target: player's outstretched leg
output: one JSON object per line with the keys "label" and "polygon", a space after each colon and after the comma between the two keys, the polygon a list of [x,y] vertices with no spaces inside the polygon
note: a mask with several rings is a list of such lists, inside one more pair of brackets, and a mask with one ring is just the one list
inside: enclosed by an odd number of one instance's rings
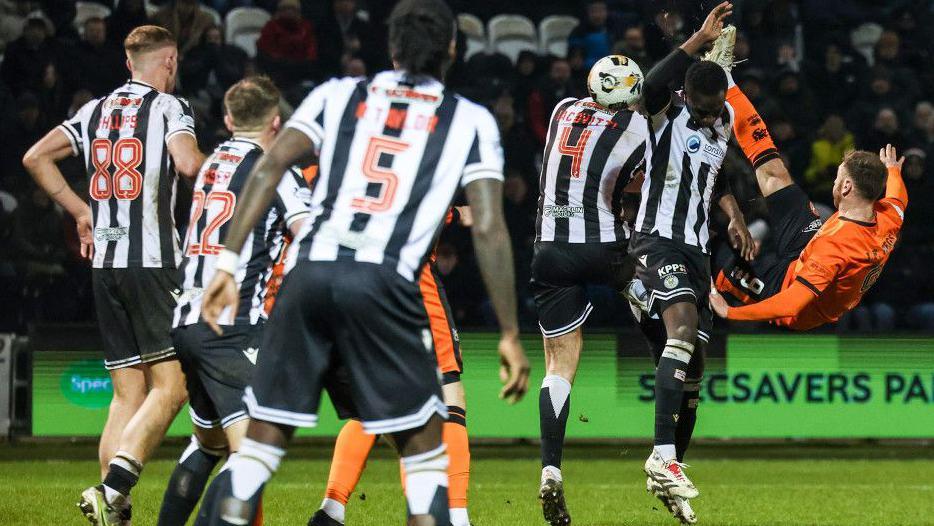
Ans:
{"label": "player's outstretched leg", "polygon": [[544,339],[546,373],[540,392],[540,418],[542,471],[539,495],[545,520],[552,526],[566,525],[571,523],[565,500],[561,467],[564,441],[570,405],[570,393],[579,360],[582,343],[582,330],[578,328],[568,334]]}
{"label": "player's outstretched leg", "polygon": [[356,420],[349,420],[342,428],[336,440],[325,495],[320,508],[308,522],[308,526],[334,526],[344,524],[345,516],[345,507],[359,480],[366,465],[366,461],[376,440],[376,435],[367,434],[363,429],[362,424]]}
{"label": "player's outstretched leg", "polygon": [[668,306],[662,314],[667,336],[666,345],[658,361],[655,378],[656,413],[655,422],[655,445],[651,454],[644,465],[645,474],[664,488],[671,497],[694,498],[698,496],[698,492],[694,485],[683,472],[683,465],[678,461],[676,444],[677,426],[683,399],[684,387],[688,366],[692,358],[697,331],[698,310],[693,303],[681,301]]}
{"label": "player's outstretched leg", "polygon": [[[164,496],[157,524],[161,526],[184,526],[201,497],[211,473],[216,465],[227,453],[227,441],[220,428],[208,429],[196,428],[189,445],[183,452],[169,480]],[[200,441],[198,435],[202,435]]]}

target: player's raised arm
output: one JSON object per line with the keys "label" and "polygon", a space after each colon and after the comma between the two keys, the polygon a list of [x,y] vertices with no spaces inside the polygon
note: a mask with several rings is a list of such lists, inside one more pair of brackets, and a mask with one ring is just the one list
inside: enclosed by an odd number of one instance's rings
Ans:
{"label": "player's raised arm", "polygon": [[56,163],[76,153],[71,142],[62,129],[56,128],[49,132],[26,152],[21,162],[37,184],[58,204],[75,218],[81,246],[81,256],[89,258],[93,257],[94,240],[93,239],[92,212],[86,201],[77,195],[64,178]]}
{"label": "player's raised arm", "polygon": [[478,265],[489,295],[500,326],[501,336],[499,350],[502,362],[501,379],[505,384],[499,396],[513,403],[521,399],[528,389],[529,363],[519,340],[512,247],[503,214],[502,180],[483,178],[469,183],[466,187],[466,194],[473,220],[472,234]]}
{"label": "player's raised arm", "polygon": [[202,314],[206,322],[219,334],[221,333],[216,321],[225,308],[237,304],[237,289],[233,277],[239,261],[239,256],[245,241],[253,227],[268,208],[274,197],[281,179],[291,166],[310,164],[309,156],[314,154],[312,142],[306,134],[288,127],[278,135],[269,152],[262,156],[248,178],[232,220],[224,243],[225,247],[218,259],[216,266],[218,272],[205,293],[202,310]]}
{"label": "player's raised arm", "polygon": [[722,2],[711,11],[700,28],[680,46],[656,64],[646,75],[644,83],[644,103],[647,114],[651,116],[656,115],[664,111],[670,103],[672,84],[682,81],[688,68],[693,61],[692,56],[697,53],[708,43],[713,41],[719,36],[724,24],[724,20],[731,15],[733,6],[730,2]]}
{"label": "player's raised arm", "polygon": [[887,144],[886,147],[880,150],[880,159],[886,167],[888,172],[884,199],[894,199],[900,201],[903,206],[902,214],[908,203],[908,197],[907,190],[901,175],[901,168],[905,159],[904,156],[898,157],[895,149],[891,144]]}

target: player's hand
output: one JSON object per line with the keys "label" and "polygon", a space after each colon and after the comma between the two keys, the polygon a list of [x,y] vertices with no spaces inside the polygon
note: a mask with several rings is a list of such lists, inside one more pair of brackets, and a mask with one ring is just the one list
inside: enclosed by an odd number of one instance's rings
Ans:
{"label": "player's hand", "polygon": [[90,212],[76,217],[77,232],[80,243],[80,253],[83,258],[92,259],[94,254],[93,220]]}
{"label": "player's hand", "polygon": [[724,297],[718,292],[716,288],[712,287],[709,297],[710,305],[715,314],[721,318],[727,318],[727,311],[729,307]]}
{"label": "player's hand", "polygon": [[217,335],[222,335],[222,330],[217,322],[222,312],[228,307],[236,308],[238,297],[238,291],[235,280],[232,275],[224,271],[218,270],[215,275],[204,294],[202,301],[202,315],[204,320]]}
{"label": "player's hand", "polygon": [[725,19],[732,14],[733,6],[731,2],[725,1],[715,7],[708,15],[700,28],[695,34],[706,43],[716,40],[719,36],[723,28]]}
{"label": "player's hand", "polygon": [[898,167],[900,170],[906,157],[897,158],[896,149],[890,144],[888,144],[880,150],[880,159],[887,168]]}
{"label": "player's hand", "polygon": [[474,222],[470,206],[458,206],[454,208],[456,208],[458,212],[459,216],[459,223],[461,226],[469,228],[472,227]]}
{"label": "player's hand", "polygon": [[530,368],[528,360],[517,334],[502,334],[498,348],[501,363],[500,372],[500,379],[504,386],[500,393],[499,397],[512,405],[522,399],[528,389]]}
{"label": "player's hand", "polygon": [[751,261],[756,257],[758,249],[755,241],[748,229],[745,221],[738,217],[731,220],[727,228],[728,234],[732,248],[738,252],[744,260]]}

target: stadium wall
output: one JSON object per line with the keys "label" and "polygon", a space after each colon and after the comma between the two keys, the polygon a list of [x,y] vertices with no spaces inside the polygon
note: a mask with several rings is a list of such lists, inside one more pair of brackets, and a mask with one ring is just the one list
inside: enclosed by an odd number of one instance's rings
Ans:
{"label": "stadium wall", "polygon": [[[863,338],[828,335],[753,334],[716,337],[709,352],[702,395],[701,416],[695,436],[702,438],[757,439],[913,439],[934,437],[934,422],[929,415],[934,402],[934,340],[922,338]],[[649,439],[653,424],[653,369],[641,335],[625,333],[588,335],[572,397],[568,439]],[[74,330],[63,340],[48,338],[45,330],[45,336],[31,339],[31,434],[36,437],[95,436],[104,424],[112,389],[91,336],[84,340]],[[537,384],[543,374],[540,339],[532,335],[524,339],[533,367],[531,393],[515,407],[500,402],[495,334],[462,333],[470,434],[476,438],[515,439],[538,438]],[[300,431],[299,436],[334,436],[341,426],[327,400],[322,404],[319,428]],[[170,435],[182,436],[191,433],[186,409],[170,428]]]}

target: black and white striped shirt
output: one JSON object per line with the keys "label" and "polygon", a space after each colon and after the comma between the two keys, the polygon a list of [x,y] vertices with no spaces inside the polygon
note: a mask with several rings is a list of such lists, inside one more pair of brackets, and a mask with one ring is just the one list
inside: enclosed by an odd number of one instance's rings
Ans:
{"label": "black and white striped shirt", "polygon": [[[214,277],[217,257],[223,248],[221,241],[225,238],[229,220],[233,217],[238,198],[254,165],[263,153],[262,147],[251,140],[235,137],[218,146],[203,164],[194,187],[190,219],[184,244],[185,258],[182,264],[183,291],[175,310],[173,326],[187,325],[199,322],[203,290]],[[276,198],[268,211],[254,227],[245,241],[234,277],[240,292],[240,300],[236,309],[227,309],[219,318],[218,324],[255,324],[266,318],[263,306],[273,262],[279,258],[284,245],[283,235],[289,226],[309,215],[310,190],[299,170],[292,168],[282,179],[277,189]]]}
{"label": "black and white striped shirt", "polygon": [[312,217],[301,232],[296,260],[367,262],[389,266],[407,279],[414,282],[459,186],[484,178],[502,179],[503,158],[496,121],[486,109],[445,89],[439,81],[424,77],[415,79],[400,71],[384,71],[372,79],[348,78],[331,80],[312,91],[285,126],[309,136],[320,161],[312,197]]}
{"label": "black and white striped shirt", "polygon": [[685,105],[672,105],[665,111],[649,119],[649,142],[646,155],[647,173],[641,192],[641,202],[635,225],[636,230],[643,234],[656,235],[697,247],[704,253],[708,253],[709,232],[708,228],[710,204],[718,174],[726,154],[734,115],[732,107],[727,103],[721,115],[712,128],[700,128],[694,124]]}
{"label": "black and white striped shirt", "polygon": [[89,201],[93,216],[95,252],[93,262],[93,268],[118,268],[139,267],[176,268],[180,261],[179,241],[173,217],[175,204],[177,175],[166,145],[171,138],[182,133],[194,135],[194,121],[191,109],[187,102],[170,94],[162,93],[147,84],[131,80],[105,97],[88,102],[72,117],[59,126],[70,140],[75,155],[83,155],[89,179]]}
{"label": "black and white striped shirt", "polygon": [[644,117],[631,111],[610,111],[596,104],[589,98],[581,99],[567,98],[558,103],[551,116],[540,181],[536,234],[536,241],[552,241],[574,243],[592,243],[626,241],[628,237],[628,228],[623,219],[623,190],[635,175],[643,169],[647,137],[647,125]]}

